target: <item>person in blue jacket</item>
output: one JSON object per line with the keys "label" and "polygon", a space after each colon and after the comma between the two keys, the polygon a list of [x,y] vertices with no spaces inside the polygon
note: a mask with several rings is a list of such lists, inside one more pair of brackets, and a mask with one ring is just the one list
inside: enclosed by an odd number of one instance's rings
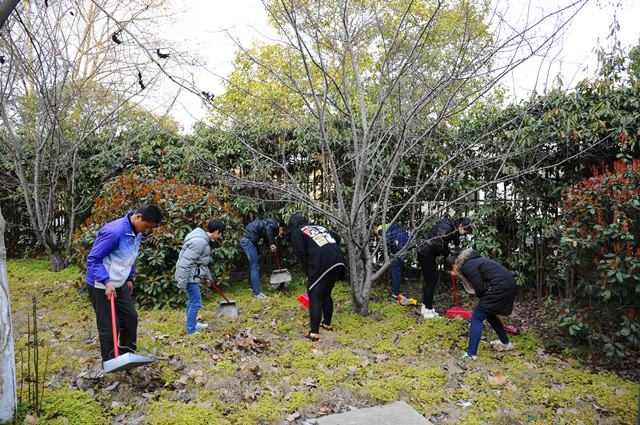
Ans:
{"label": "person in blue jacket", "polygon": [[186,320],[187,336],[194,333],[209,326],[205,323],[201,323],[197,321],[198,312],[202,306],[200,284],[211,280],[211,274],[208,266],[211,255],[211,241],[220,238],[226,226],[220,219],[213,219],[208,222],[206,230],[198,227],[189,233],[186,237],[176,265],[175,276],[179,288],[186,291],[188,299],[186,314]]}
{"label": "person in blue jacket", "polygon": [[498,315],[510,315],[513,310],[514,301],[517,293],[516,281],[512,274],[502,265],[493,260],[482,256],[475,250],[468,248],[457,256],[453,255],[446,258],[444,264],[445,271],[454,277],[458,277],[462,280],[465,290],[479,298],[478,303],[472,314],[468,348],[463,357],[475,360],[482,334],[483,321],[486,319],[500,339],[489,342],[493,347],[499,346],[503,350],[511,350],[513,346]]}
{"label": "person in blue jacket", "polygon": [[[391,254],[396,254],[400,251],[407,245],[409,238],[409,234],[402,227],[387,224],[384,233],[384,239],[386,239],[387,248]],[[397,300],[400,294],[401,288],[402,270],[404,262],[404,257],[398,257],[391,266],[392,276],[392,296]],[[374,229],[374,233],[378,236],[382,238],[383,234],[383,226],[379,225]]]}
{"label": "person in blue jacket", "polygon": [[338,234],[321,225],[309,223],[302,215],[291,215],[286,228],[286,237],[291,243],[307,277],[307,292],[309,299],[310,331],[303,337],[313,343],[319,343],[319,327],[332,332],[333,300],[331,294],[335,284],[339,280],[344,279],[346,267],[346,262],[339,245],[341,240]]}
{"label": "person in blue jacket", "polygon": [[284,233],[284,224],[281,220],[273,218],[268,218],[263,220],[257,220],[253,221],[246,226],[243,231],[243,235],[240,239],[240,244],[245,251],[249,262],[249,285],[253,292],[255,299],[269,300],[269,297],[262,293],[260,288],[259,275],[260,268],[258,254],[258,248],[266,242],[272,252],[276,253],[276,238]]}
{"label": "person in blue jacket", "polygon": [[95,312],[102,360],[107,361],[114,357],[114,343],[111,322],[111,312],[110,297],[114,296],[116,311],[116,320],[122,353],[136,351],[138,317],[132,298],[135,262],[140,246],[142,235],[162,223],[162,214],[160,208],[154,205],[147,205],[118,219],[105,224],[100,230],[87,258],[86,282],[90,299]]}

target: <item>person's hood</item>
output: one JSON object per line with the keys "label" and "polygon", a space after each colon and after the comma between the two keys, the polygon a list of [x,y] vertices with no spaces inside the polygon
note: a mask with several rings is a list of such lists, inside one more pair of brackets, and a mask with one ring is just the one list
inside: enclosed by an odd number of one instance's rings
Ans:
{"label": "person's hood", "polygon": [[285,228],[285,238],[290,239],[292,232],[297,229],[309,223],[302,215],[295,214],[290,217],[288,222]]}
{"label": "person's hood", "polygon": [[185,239],[185,243],[191,240],[196,238],[200,238],[205,239],[208,243],[210,240],[205,230],[201,228],[197,228],[190,232]]}

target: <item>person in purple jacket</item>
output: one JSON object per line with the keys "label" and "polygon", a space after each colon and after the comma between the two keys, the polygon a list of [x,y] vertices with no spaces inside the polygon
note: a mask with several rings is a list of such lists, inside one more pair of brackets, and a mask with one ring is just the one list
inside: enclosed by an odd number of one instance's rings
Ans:
{"label": "person in purple jacket", "polygon": [[162,215],[160,208],[154,205],[148,205],[104,225],[99,232],[87,259],[86,281],[90,299],[95,312],[102,358],[103,362],[114,358],[114,344],[111,323],[110,297],[114,296],[116,311],[116,321],[119,334],[121,353],[136,351],[138,317],[131,295],[133,291],[133,280],[135,273],[135,262],[140,246],[142,235],[161,223]]}

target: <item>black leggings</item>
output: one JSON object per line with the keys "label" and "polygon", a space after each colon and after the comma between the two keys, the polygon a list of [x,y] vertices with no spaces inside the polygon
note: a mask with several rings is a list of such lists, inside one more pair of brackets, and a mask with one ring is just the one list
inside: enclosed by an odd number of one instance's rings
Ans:
{"label": "black leggings", "polygon": [[[315,334],[319,333],[319,329],[321,321],[327,326],[331,325],[333,310],[333,300],[331,294],[336,282],[340,277],[342,270],[339,266],[336,269],[332,270],[319,281],[315,285],[309,293],[308,291],[309,299],[310,325],[310,332]],[[312,285],[315,282],[308,282],[308,285]]]}
{"label": "black leggings", "polygon": [[437,279],[437,268],[435,260],[436,256],[430,254],[424,255],[419,253],[418,257],[418,261],[422,271],[424,280],[423,289],[423,303],[426,309],[433,309],[433,301]]}

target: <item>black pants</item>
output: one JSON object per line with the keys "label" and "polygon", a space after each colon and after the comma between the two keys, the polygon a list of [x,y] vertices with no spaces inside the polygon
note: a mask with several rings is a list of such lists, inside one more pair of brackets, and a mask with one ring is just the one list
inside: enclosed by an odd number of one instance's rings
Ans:
{"label": "black pants", "polygon": [[423,303],[426,309],[433,309],[433,301],[437,279],[437,275],[436,256],[429,253],[419,253],[418,257],[418,261],[421,268],[424,280],[423,289]]}
{"label": "black pants", "polygon": [[[332,270],[319,281],[308,294],[309,298],[310,326],[310,332],[315,334],[319,333],[319,329],[321,321],[326,325],[331,325],[333,310],[333,301],[331,293],[337,280],[339,280],[343,272],[342,267],[338,267]],[[315,282],[308,282],[308,285],[312,285]]]}
{"label": "black pants", "polygon": [[[119,346],[122,350],[121,355],[125,352],[136,350],[138,316],[128,287],[126,284],[121,287],[116,289],[115,306],[116,314],[116,328],[119,334]],[[112,328],[110,299],[106,297],[104,289],[98,289],[88,285],[89,296],[96,315],[96,321],[100,344],[101,355],[103,362],[115,358],[113,332]]]}

